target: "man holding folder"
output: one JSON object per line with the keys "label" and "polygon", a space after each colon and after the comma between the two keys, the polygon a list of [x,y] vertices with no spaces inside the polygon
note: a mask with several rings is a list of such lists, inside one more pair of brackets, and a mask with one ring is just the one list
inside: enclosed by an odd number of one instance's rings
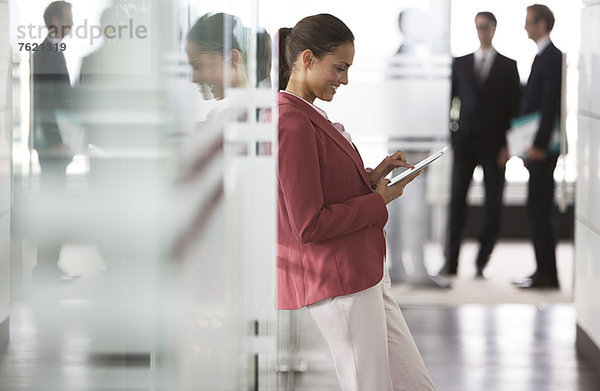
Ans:
{"label": "man holding folder", "polygon": [[529,38],[536,42],[538,49],[525,90],[522,97],[521,108],[521,115],[538,113],[540,120],[532,145],[526,151],[525,164],[530,174],[527,205],[532,231],[532,238],[535,251],[537,268],[534,274],[517,285],[521,288],[542,288],[557,289],[559,286],[556,267],[556,246],[558,235],[558,224],[556,208],[554,204],[554,194],[555,184],[553,176],[559,152],[550,146],[559,118],[561,103],[562,58],[562,52],[554,46],[549,37],[555,21],[553,14],[549,8],[543,5],[535,4],[528,7],[525,26]]}

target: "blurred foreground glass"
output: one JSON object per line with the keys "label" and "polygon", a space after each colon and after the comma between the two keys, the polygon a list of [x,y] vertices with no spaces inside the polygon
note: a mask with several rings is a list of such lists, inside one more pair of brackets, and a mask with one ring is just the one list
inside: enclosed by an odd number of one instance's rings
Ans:
{"label": "blurred foreground glass", "polygon": [[[39,329],[47,330],[32,349],[41,349],[49,341],[57,341],[56,356],[78,358],[90,364],[89,372],[48,379],[45,384],[66,390],[75,376],[90,387],[111,384],[117,387],[163,387],[177,389],[240,389],[268,377],[275,351],[274,323],[275,195],[275,124],[271,122],[275,98],[270,86],[270,36],[251,19],[222,14],[219,21],[207,30],[199,24],[192,37],[190,21],[207,11],[189,1],[116,0],[108,7],[73,1],[73,36],[65,37],[64,68],[40,74],[61,76],[40,93],[29,94],[29,54],[23,53],[14,62],[19,69],[15,84],[25,99],[14,101],[19,120],[14,122],[15,146],[15,194],[14,290],[29,301]],[[32,4],[19,3],[20,24],[43,24],[42,12]],[[36,137],[48,122],[64,147],[46,151]],[[126,380],[116,375],[120,367],[135,365],[140,370]],[[209,33],[222,37],[220,48],[206,47],[207,42],[215,43]],[[74,328],[87,343],[64,343],[72,338]],[[63,371],[72,367],[73,359],[59,361]],[[53,171],[46,162],[46,157],[62,164]],[[32,273],[45,264],[53,272]],[[43,378],[35,375],[31,384],[42,384]],[[192,74],[202,91],[192,88]],[[252,4],[246,14],[254,15],[257,5]],[[199,77],[188,64],[203,70]],[[206,14],[203,20],[218,21],[213,16]]]}

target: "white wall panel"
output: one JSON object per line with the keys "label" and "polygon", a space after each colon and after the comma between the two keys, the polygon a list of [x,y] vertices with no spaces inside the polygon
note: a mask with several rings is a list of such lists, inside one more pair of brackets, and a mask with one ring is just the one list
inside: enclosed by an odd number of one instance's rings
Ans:
{"label": "white wall panel", "polygon": [[576,307],[579,326],[600,346],[600,309],[600,301],[597,300],[597,289],[600,285],[600,262],[598,262],[598,255],[600,252],[600,231],[591,229],[589,226],[577,220],[575,224],[576,255],[576,266],[575,273],[576,277],[575,292]]}
{"label": "white wall panel", "polygon": [[600,28],[600,5],[593,5],[583,10],[581,24],[582,22],[580,70],[580,91],[579,110],[600,116],[600,94],[597,93],[600,91]]}
{"label": "white wall panel", "polygon": [[600,228],[600,208],[597,207],[597,201],[600,196],[600,120],[583,115],[579,115],[579,136],[581,141],[578,145],[578,176],[576,196],[576,215],[578,219],[594,225]]}
{"label": "white wall panel", "polygon": [[11,202],[11,149],[10,144],[11,134],[9,126],[6,120],[7,118],[7,111],[0,110],[0,213],[7,213],[10,208]]}
{"label": "white wall panel", "polygon": [[0,324],[8,317],[9,311],[9,285],[10,245],[10,214],[0,215]]}
{"label": "white wall panel", "polygon": [[600,96],[598,92],[600,88],[600,1],[588,1],[584,3],[590,5],[582,9],[582,40],[580,66],[579,129],[577,152],[578,164],[577,197],[575,215],[575,245],[576,259],[575,298],[578,324],[600,348],[600,303],[597,299],[600,282],[600,215],[598,204],[600,197]]}
{"label": "white wall panel", "polygon": [[[0,46],[0,323],[8,318],[9,313],[8,309],[9,301],[9,287],[10,241],[11,167],[11,129],[6,120],[8,111],[7,102],[7,98],[9,95],[9,80],[10,48],[8,44]],[[0,1],[0,41],[7,43],[10,23],[8,1]]]}

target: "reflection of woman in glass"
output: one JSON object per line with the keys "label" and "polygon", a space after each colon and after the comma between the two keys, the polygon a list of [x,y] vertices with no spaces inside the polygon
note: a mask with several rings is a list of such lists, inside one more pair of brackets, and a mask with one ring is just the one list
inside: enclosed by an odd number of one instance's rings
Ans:
{"label": "reflection of woman in glass", "polygon": [[[192,81],[200,86],[206,99],[210,98],[209,91],[215,99],[223,99],[227,80],[227,86],[238,88],[247,87],[249,83],[246,68],[246,48],[249,30],[245,28],[237,17],[223,13],[207,14],[201,17],[188,32],[187,39],[188,43],[186,48],[189,62],[193,69]],[[270,37],[263,29],[257,33],[257,78],[259,87],[268,84],[270,71]]]}
{"label": "reflection of woman in glass", "polygon": [[[252,89],[247,71],[247,62],[254,60],[247,57],[247,50],[251,31],[243,25],[238,17],[224,13],[204,14],[197,20],[187,34],[187,41],[186,50],[189,62],[192,68],[192,82],[197,84],[204,98],[208,100],[213,98],[222,101],[225,97],[225,91],[226,87]],[[256,86],[270,89],[271,55],[271,39],[269,34],[263,29],[258,28],[256,35]],[[220,128],[224,122],[232,120],[243,121],[248,120],[247,111],[243,108],[221,105],[212,109],[208,115],[209,120],[202,125],[204,129]],[[260,108],[257,113],[259,122],[269,122],[271,118],[271,108]],[[271,142],[257,143],[257,154],[270,154],[271,148]],[[241,153],[246,153],[247,143],[238,143],[229,145]],[[222,147],[222,143],[214,146],[215,150]]]}
{"label": "reflection of woman in glass", "polygon": [[279,33],[280,74],[279,113],[279,170],[278,285],[277,300],[279,309],[308,308],[328,343],[333,355],[337,374],[342,390],[433,390],[434,386],[402,315],[390,292],[390,282],[384,267],[385,245],[384,227],[388,216],[386,205],[401,195],[405,187],[416,175],[389,187],[384,177],[395,167],[410,167],[401,151],[386,157],[375,170],[367,173],[357,150],[341,124],[331,124],[325,112],[313,105],[315,98],[331,102],[339,86],[348,84],[348,69],[352,64],[354,56],[353,34],[344,23],[332,15],[321,14],[304,18],[292,28],[281,28]]}
{"label": "reflection of woman in glass", "polygon": [[[221,101],[207,113],[206,120],[194,124],[194,129],[181,144],[178,180],[180,185],[202,181],[207,171],[214,169],[210,164],[223,155],[223,130],[226,123],[233,121],[248,121],[247,109],[227,104],[225,91],[227,87],[252,89],[247,72],[247,52],[249,29],[245,28],[236,16],[222,13],[204,15],[197,20],[187,34],[187,42],[186,49],[189,62],[193,69],[192,81],[198,85],[205,100],[214,99]],[[189,225],[180,237],[176,239],[175,252],[180,255],[193,246],[207,218],[221,201],[223,194],[223,185],[221,180],[210,183],[203,182],[202,190],[210,194],[209,201],[194,211],[190,222],[183,223]],[[258,29],[256,36],[256,73],[257,87],[270,87],[271,55],[271,42],[269,34],[263,29]],[[248,143],[229,141],[227,151],[231,154],[247,154]],[[256,155],[271,155],[271,142],[259,142],[256,146]],[[271,117],[270,108],[259,108],[257,120],[261,122],[269,122]],[[206,189],[212,184],[214,189]],[[206,201],[204,197],[197,198]]]}

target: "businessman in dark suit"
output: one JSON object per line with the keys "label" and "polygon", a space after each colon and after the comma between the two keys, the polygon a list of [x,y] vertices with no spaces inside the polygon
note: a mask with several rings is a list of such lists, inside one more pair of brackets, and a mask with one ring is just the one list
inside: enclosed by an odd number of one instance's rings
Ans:
{"label": "businessman in dark suit", "polygon": [[543,5],[536,4],[528,7],[525,26],[529,38],[536,42],[538,49],[524,93],[521,108],[521,115],[537,112],[541,113],[541,121],[532,146],[528,149],[525,163],[530,175],[528,189],[528,212],[531,224],[537,267],[536,272],[520,284],[519,288],[544,288],[557,289],[559,285],[556,267],[556,246],[558,235],[557,211],[554,202],[554,193],[555,185],[553,174],[558,159],[558,150],[550,149],[550,144],[559,119],[561,104],[562,52],[554,46],[549,37],[555,22],[553,14],[549,8]]}
{"label": "businessman in dark suit", "polygon": [[70,80],[64,54],[59,45],[62,40],[69,32],[73,24],[71,8],[71,4],[63,1],[57,1],[50,4],[46,9],[44,15],[45,22],[49,32],[46,38],[32,56],[32,86],[34,121],[34,148],[37,150],[42,170],[52,171],[54,180],[64,180],[65,169],[70,160],[68,153],[68,146],[64,144],[57,122],[56,115],[57,110],[67,109],[71,88]]}
{"label": "businessman in dark suit", "polygon": [[479,12],[474,19],[481,46],[476,52],[455,59],[452,68],[451,96],[452,100],[451,121],[451,142],[453,150],[453,161],[450,206],[445,253],[445,264],[440,273],[447,275],[457,274],[459,252],[463,234],[466,216],[466,196],[476,166],[481,166],[484,174],[485,194],[484,217],[479,232],[479,252],[476,260],[477,276],[484,277],[484,271],[498,236],[502,209],[505,166],[508,156],[506,149],[506,132],[510,125],[510,119],[517,114],[520,84],[516,62],[502,55],[495,50],[492,44],[497,22],[495,16],[489,12]]}
{"label": "businessman in dark suit", "polygon": [[[73,24],[71,4],[63,1],[55,1],[48,6],[44,13],[44,18],[49,34],[33,54],[31,68],[32,77],[33,119],[33,145],[37,152],[41,171],[40,176],[40,185],[44,196],[61,197],[66,185],[66,168],[73,157],[69,147],[64,141],[59,128],[56,114],[58,110],[65,110],[68,106],[71,89],[70,79],[64,55],[60,45],[63,38],[68,35]],[[35,280],[52,280],[63,275],[57,265],[61,247],[61,242],[46,232],[38,244],[38,258],[34,274]]]}

